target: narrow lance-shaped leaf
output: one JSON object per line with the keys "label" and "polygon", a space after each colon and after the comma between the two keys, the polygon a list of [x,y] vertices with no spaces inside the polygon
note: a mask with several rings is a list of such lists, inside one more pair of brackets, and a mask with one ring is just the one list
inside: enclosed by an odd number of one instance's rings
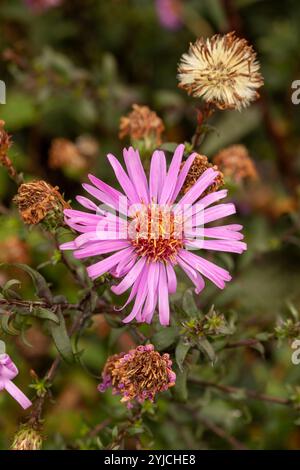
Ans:
{"label": "narrow lance-shaped leaf", "polygon": [[74,356],[71,343],[70,338],[68,334],[64,318],[60,310],[58,310],[59,325],[51,320],[47,321],[47,325],[48,327],[56,347],[58,351],[62,357],[66,362],[70,363],[74,361]]}

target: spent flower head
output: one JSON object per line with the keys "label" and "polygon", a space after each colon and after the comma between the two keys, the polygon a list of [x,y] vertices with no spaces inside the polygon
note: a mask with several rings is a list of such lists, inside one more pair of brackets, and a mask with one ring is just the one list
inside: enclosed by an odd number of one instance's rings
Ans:
{"label": "spent flower head", "polygon": [[133,104],[131,112],[126,116],[121,117],[119,135],[121,139],[128,135],[132,142],[139,141],[144,141],[147,147],[151,148],[160,145],[162,141],[161,136],[165,128],[163,122],[156,113],[147,106],[142,106],[135,104]]}
{"label": "spent flower head", "polygon": [[53,169],[64,169],[68,172],[73,173],[79,172],[87,169],[88,165],[87,159],[82,155],[75,144],[69,140],[64,138],[57,138],[52,141],[51,146],[49,152],[49,167]]}
{"label": "spent flower head", "polygon": [[21,425],[19,429],[15,435],[11,446],[11,450],[24,451],[33,451],[40,450],[42,446],[43,440],[40,430],[37,426],[33,426],[29,424],[24,424],[26,425]]}
{"label": "spent flower head", "polygon": [[213,158],[213,162],[220,168],[226,178],[228,178],[238,184],[244,181],[254,181],[258,180],[258,174],[256,169],[255,164],[249,153],[247,149],[244,145],[233,145],[219,151]]}
{"label": "spent flower head", "polygon": [[205,101],[212,104],[221,109],[236,109],[240,110],[248,105],[259,97],[258,90],[263,84],[263,80],[259,70],[260,67],[252,46],[244,39],[236,37],[234,31],[224,35],[218,34],[207,39],[203,38],[199,38],[194,44],[190,44],[189,52],[183,55],[179,64],[178,71],[179,87],[184,89],[191,95],[195,97],[201,97]]}
{"label": "spent flower head", "polygon": [[14,201],[18,207],[21,217],[25,223],[34,225],[43,221],[50,224],[51,226],[60,224],[62,220],[63,210],[70,207],[59,192],[58,187],[54,187],[48,183],[42,180],[38,180],[23,184],[19,187],[17,195],[15,196]]}
{"label": "spent flower head", "polygon": [[112,387],[114,394],[122,395],[121,402],[126,403],[130,408],[134,402],[142,403],[146,400],[153,401],[157,393],[164,391],[175,385],[176,375],[172,370],[172,362],[168,354],[161,354],[155,350],[153,345],[149,344],[145,346],[141,345],[127,353],[123,352],[109,357],[103,370],[102,377],[103,381],[98,387],[99,391],[104,392],[107,388]]}

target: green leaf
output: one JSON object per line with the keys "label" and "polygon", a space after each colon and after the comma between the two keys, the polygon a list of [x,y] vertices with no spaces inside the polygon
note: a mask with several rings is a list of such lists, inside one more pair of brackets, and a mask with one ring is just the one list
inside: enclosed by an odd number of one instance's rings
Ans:
{"label": "green leaf", "polygon": [[177,364],[180,370],[183,371],[183,364],[191,345],[184,340],[184,338],[180,338],[180,339],[176,347],[175,354]]}
{"label": "green leaf", "polygon": [[34,309],[32,313],[32,315],[43,320],[48,320],[58,324],[60,323],[60,319],[58,317],[54,312],[49,309],[48,309],[41,307],[37,307],[39,308]]}
{"label": "green leaf", "polygon": [[50,303],[52,302],[52,294],[47,283],[45,279],[39,272],[28,266],[24,264],[16,263],[6,264],[5,262],[5,265],[16,267],[28,273],[32,280],[34,284],[36,291],[38,297],[45,300]]}
{"label": "green leaf", "polygon": [[254,105],[250,108],[242,111],[243,112],[233,111],[223,112],[215,124],[218,130],[218,137],[215,133],[208,135],[205,141],[202,145],[201,151],[206,155],[211,155],[218,151],[221,148],[231,144],[234,142],[239,141],[259,126],[261,119],[261,111],[259,107]]}
{"label": "green leaf", "polygon": [[15,279],[12,279],[5,283],[4,287],[3,285],[3,290],[2,290],[4,298],[7,299],[21,300],[21,298],[20,294],[13,289],[11,288],[14,286],[16,286],[20,287],[20,281]]}
{"label": "green leaf", "polygon": [[1,107],[1,117],[6,123],[7,127],[10,131],[14,131],[30,125],[35,122],[37,116],[37,112],[34,103],[33,99],[27,94],[16,91],[13,91],[7,94],[6,104]]}
{"label": "green leaf", "polygon": [[19,331],[14,328],[10,325],[10,322],[11,314],[10,314],[6,312],[2,312],[4,313],[0,313],[1,319],[1,327],[4,332],[6,334],[14,336],[19,335]]}
{"label": "green leaf", "polygon": [[188,372],[188,368],[186,368],[181,372],[181,371],[177,372],[176,377],[176,383],[173,389],[173,392],[176,399],[177,400],[181,402],[186,402],[188,397],[187,380]]}
{"label": "green leaf", "polygon": [[4,341],[0,340],[0,354],[4,354],[6,350],[6,346]]}
{"label": "green leaf", "polygon": [[160,146],[160,149],[168,152],[173,153],[177,147],[178,145],[178,143],[168,142],[164,143]]}
{"label": "green leaf", "polygon": [[186,290],[183,296],[182,305],[183,308],[186,313],[191,317],[199,317],[200,313],[198,308],[195,302],[193,294],[192,289],[187,289],[189,290]]}
{"label": "green leaf", "polygon": [[178,331],[176,327],[170,327],[166,328],[163,328],[154,334],[152,338],[152,342],[155,347],[158,351],[161,351],[166,349],[175,343],[176,339],[178,336]]}
{"label": "green leaf", "polygon": [[59,324],[58,324],[53,321],[48,321],[47,324],[56,347],[58,351],[62,357],[66,362],[71,363],[74,361],[74,356],[71,343],[66,327],[65,320],[61,312],[58,310]]}
{"label": "green leaf", "polygon": [[216,359],[216,355],[212,345],[211,344],[206,338],[202,337],[200,338],[198,338],[197,345],[200,350],[201,351],[207,356],[210,361],[214,364],[214,363]]}

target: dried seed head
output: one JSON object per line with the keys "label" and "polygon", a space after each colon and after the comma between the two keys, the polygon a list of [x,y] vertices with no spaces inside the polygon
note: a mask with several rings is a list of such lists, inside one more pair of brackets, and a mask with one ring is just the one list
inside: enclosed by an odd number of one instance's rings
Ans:
{"label": "dried seed head", "polygon": [[160,145],[162,141],[161,136],[165,128],[162,120],[158,117],[156,113],[146,106],[140,106],[134,103],[133,109],[128,115],[121,118],[120,125],[119,136],[122,140],[127,134],[132,140],[148,140],[152,141],[156,145]]}
{"label": "dried seed head", "polygon": [[201,38],[191,45],[188,53],[183,54],[178,69],[179,87],[185,89],[191,96],[203,98],[207,103],[211,103],[221,109],[240,109],[247,106],[259,97],[257,90],[263,85],[263,79],[259,71],[259,64],[252,46],[244,39],[236,37],[234,31],[224,35],[217,34],[207,39]]}
{"label": "dried seed head", "polygon": [[250,156],[248,151],[246,147],[242,145],[233,145],[222,150],[217,154],[213,157],[213,161],[222,171],[225,177],[230,179],[237,183],[240,183],[245,180],[251,180],[253,181],[258,179],[258,174],[254,162]]}
{"label": "dried seed head", "polygon": [[88,163],[85,157],[81,154],[76,145],[67,139],[62,138],[58,138],[53,140],[49,151],[49,167],[53,169],[62,169],[60,168],[70,169],[76,171],[81,171],[87,169]]}
{"label": "dried seed head", "polygon": [[189,171],[186,177],[182,190],[184,194],[194,185],[199,178],[208,168],[212,168],[217,171],[219,171],[218,175],[212,184],[205,191],[202,196],[216,191],[224,185],[223,174],[219,170],[217,166],[210,163],[209,162],[207,157],[203,155],[197,154]]}
{"label": "dried seed head", "polygon": [[28,450],[40,450],[42,446],[43,440],[40,430],[35,427],[28,425],[22,425],[18,431],[15,435],[11,448],[11,450],[27,451]]}
{"label": "dried seed head", "polygon": [[102,374],[103,382],[99,385],[98,390],[102,392],[112,386],[114,394],[118,394],[122,396],[121,401],[127,403],[127,405],[132,406],[132,400],[141,403],[148,399],[153,401],[157,393],[164,391],[175,385],[176,376],[172,369],[172,362],[167,354],[162,355],[158,352],[154,350],[154,346],[150,344],[145,346],[139,346],[135,349],[131,350],[127,353],[122,353],[109,357]]}
{"label": "dried seed head", "polygon": [[13,200],[17,204],[21,217],[26,224],[37,224],[42,221],[48,216],[52,216],[57,222],[63,218],[63,209],[70,208],[69,204],[65,201],[59,192],[58,187],[54,187],[42,180],[22,184],[19,188],[18,193]]}

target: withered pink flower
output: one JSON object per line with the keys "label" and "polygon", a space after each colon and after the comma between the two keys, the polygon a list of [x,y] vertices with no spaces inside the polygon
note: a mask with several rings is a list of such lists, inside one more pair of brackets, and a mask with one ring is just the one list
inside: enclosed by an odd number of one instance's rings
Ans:
{"label": "withered pink flower", "polygon": [[160,354],[151,343],[144,346],[141,345],[127,353],[123,352],[109,357],[103,370],[102,375],[103,382],[97,387],[100,392],[104,392],[107,388],[112,387],[114,394],[121,395],[121,401],[127,404],[128,407],[132,407],[134,400],[141,404],[146,400],[153,401],[157,393],[165,391],[175,385],[176,375],[172,369],[172,362],[168,354]]}
{"label": "withered pink flower", "polygon": [[[134,300],[132,311],[123,321],[127,323],[133,320],[150,323],[157,306],[161,325],[168,325],[170,313],[169,304],[169,295],[175,292],[177,287],[175,268],[180,267],[194,284],[196,293],[200,293],[204,287],[206,277],[222,290],[231,277],[228,271],[207,260],[202,256],[206,250],[237,253],[242,253],[246,248],[246,244],[242,242],[241,225],[225,225],[209,227],[209,223],[228,216],[235,213],[236,209],[233,203],[212,205],[227,196],[227,190],[219,190],[201,197],[219,175],[218,171],[208,168],[182,197],[177,198],[195,158],[196,154],[191,154],[182,166],[184,145],[178,145],[168,170],[164,152],[156,150],[152,156],[148,183],[138,152],[131,147],[123,150],[127,173],[114,155],[109,154],[108,158],[123,192],[115,189],[94,176],[89,174],[90,184],[83,184],[84,189],[97,200],[109,206],[103,209],[86,197],[78,196],[77,201],[90,212],[68,209],[64,211],[66,223],[75,230],[81,233],[75,240],[62,245],[61,249],[74,250],[74,256],[79,259],[114,253],[90,265],[87,269],[89,276],[94,279],[106,273],[122,279],[120,283],[112,287],[113,293],[120,295],[130,289],[130,294],[124,307]],[[196,254],[191,250],[200,250],[201,254]]]}

